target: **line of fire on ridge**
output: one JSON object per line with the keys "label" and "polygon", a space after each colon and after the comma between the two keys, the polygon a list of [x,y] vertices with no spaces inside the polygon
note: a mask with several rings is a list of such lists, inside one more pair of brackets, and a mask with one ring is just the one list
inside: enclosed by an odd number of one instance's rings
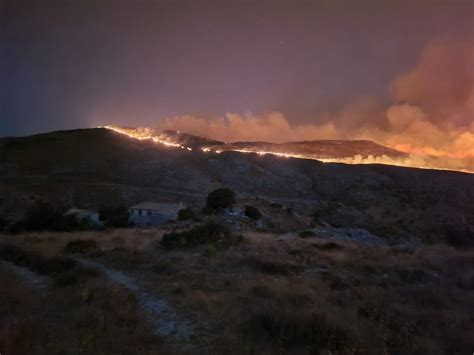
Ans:
{"label": "line of fire on ridge", "polygon": [[[325,163],[340,163],[353,165],[364,164],[377,164],[424,169],[451,171],[458,171],[468,173],[474,173],[473,171],[465,170],[459,170],[429,166],[416,165],[406,163],[402,160],[398,161],[386,156],[376,157],[371,157],[374,159],[366,159],[360,156],[356,156],[351,158],[321,158],[308,155],[289,153],[285,153],[270,151],[260,151],[244,149],[224,149],[226,150],[213,149],[209,147],[202,147],[200,151],[220,154],[224,151],[229,151],[250,154],[265,155],[269,155],[287,158],[305,159],[316,160]],[[179,148],[185,150],[192,151],[193,149],[180,143],[170,141],[169,138],[160,138],[161,136],[152,135],[149,130],[143,131],[139,131],[129,128],[124,128],[112,125],[106,125],[104,126],[98,126],[98,128],[104,128],[129,137],[135,139],[145,141],[151,141],[165,146]]]}

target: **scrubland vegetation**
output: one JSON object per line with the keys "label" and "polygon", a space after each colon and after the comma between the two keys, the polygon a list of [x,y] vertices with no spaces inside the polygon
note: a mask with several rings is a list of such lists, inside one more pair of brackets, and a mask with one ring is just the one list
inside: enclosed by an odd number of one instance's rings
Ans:
{"label": "scrubland vegetation", "polygon": [[[302,222],[291,211],[276,203],[254,205],[238,203],[231,189],[212,190],[203,209],[189,207],[180,211],[179,220],[160,229],[115,229],[111,226],[125,226],[127,211],[122,206],[101,209],[101,218],[108,223],[103,231],[74,230],[72,224],[65,228],[64,219],[51,205],[34,206],[26,215],[23,225],[27,232],[0,234],[0,304],[0,354],[68,354],[91,353],[116,354],[198,353],[265,354],[285,353],[306,354],[466,354],[473,350],[474,256],[471,234],[463,228],[449,227],[446,240],[430,244],[401,243],[392,245],[322,238],[318,231],[337,206],[336,201],[321,205],[313,214],[311,221],[298,231],[278,233],[268,212],[284,219],[294,219],[289,226]],[[258,232],[258,223],[266,225],[266,232]]]}
{"label": "scrubland vegetation", "polygon": [[[249,354],[253,353],[342,354],[443,354],[469,353],[472,349],[474,273],[474,250],[454,248],[444,245],[420,246],[367,246],[351,243],[328,242],[314,236],[282,235],[245,231],[237,238],[214,221],[182,231],[163,230],[143,231],[133,229],[64,233],[46,232],[2,236],[0,278],[3,286],[0,290],[0,353],[7,354],[33,353],[37,354],[118,353],[150,354],[175,352]],[[149,294],[161,297],[182,314],[199,330],[183,349],[178,342],[155,335],[150,320],[132,292],[108,279],[102,270],[80,263],[84,258],[127,275]],[[52,281],[45,294],[35,290],[29,281],[11,269],[8,265],[20,266]],[[45,337],[51,340],[45,345]]]}

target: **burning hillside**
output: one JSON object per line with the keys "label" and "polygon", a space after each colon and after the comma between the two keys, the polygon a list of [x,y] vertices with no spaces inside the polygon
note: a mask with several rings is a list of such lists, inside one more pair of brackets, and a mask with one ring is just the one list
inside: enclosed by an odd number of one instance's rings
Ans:
{"label": "burning hillside", "polygon": [[428,169],[447,170],[454,170],[474,173],[474,159],[470,160],[464,159],[462,164],[467,164],[468,169],[461,167],[459,160],[454,157],[449,158],[432,155],[410,154],[387,147],[368,140],[316,140],[279,143],[261,142],[236,142],[228,143],[171,130],[166,130],[161,132],[151,128],[130,128],[115,126],[102,126],[102,127],[138,140],[150,140],[157,144],[183,149],[191,151],[198,149],[204,152],[219,153],[226,151],[231,151],[243,153],[252,153],[262,155],[268,154],[288,158],[312,159],[330,163],[361,164],[381,164]]}
{"label": "burning hillside", "polygon": [[[439,38],[427,43],[420,53],[416,64],[408,70],[399,73],[391,79],[387,88],[390,93],[390,100],[385,102],[376,97],[355,97],[336,109],[300,117],[290,113],[286,115],[269,107],[261,114],[245,114],[227,113],[223,116],[200,117],[185,115],[158,119],[157,131],[145,130],[130,130],[121,132],[141,139],[145,136],[168,143],[173,142],[192,149],[199,148],[218,152],[228,150],[246,153],[272,154],[282,156],[355,164],[378,163],[411,167],[474,172],[474,73],[472,66],[474,55],[474,39]],[[222,142],[206,142],[199,139],[196,146],[194,136],[205,136]],[[164,131],[170,129],[191,133],[185,138],[181,132],[170,134]],[[238,143],[220,144],[225,141]]]}

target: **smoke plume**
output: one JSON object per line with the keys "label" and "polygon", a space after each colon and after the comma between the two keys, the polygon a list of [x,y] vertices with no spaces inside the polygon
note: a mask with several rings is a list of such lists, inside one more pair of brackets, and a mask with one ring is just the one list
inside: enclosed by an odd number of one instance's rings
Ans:
{"label": "smoke plume", "polygon": [[158,129],[174,129],[225,141],[265,141],[278,142],[300,140],[331,139],[368,139],[410,154],[409,159],[413,162],[405,161],[403,165],[423,166],[464,170],[474,170],[474,40],[443,38],[428,43],[421,52],[417,63],[413,69],[394,78],[390,84],[391,92],[394,104],[386,107],[371,98],[356,101],[348,105],[339,113],[329,117],[318,118],[318,124],[308,124],[292,125],[281,112],[271,112],[258,115],[229,113],[222,117],[208,119],[192,116],[182,116],[169,118],[161,122]]}

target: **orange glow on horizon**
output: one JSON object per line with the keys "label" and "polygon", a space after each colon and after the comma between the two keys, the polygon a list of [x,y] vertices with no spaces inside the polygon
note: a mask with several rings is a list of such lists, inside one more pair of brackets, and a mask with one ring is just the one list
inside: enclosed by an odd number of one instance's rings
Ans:
{"label": "orange glow on horizon", "polygon": [[[367,158],[360,155],[344,158],[320,158],[315,156],[291,153],[286,153],[270,151],[260,151],[249,149],[217,149],[210,147],[204,147],[200,149],[202,152],[219,154],[225,151],[230,151],[247,154],[270,155],[286,158],[307,159],[320,161],[324,163],[338,163],[358,165],[359,164],[378,164],[425,169],[452,171],[456,171],[468,173],[474,173],[473,170],[440,167],[436,165],[436,161],[431,162],[428,158],[437,158],[441,157],[458,158],[469,158],[474,157],[474,151],[473,154],[459,156],[455,154],[450,155],[440,151],[414,148],[408,145],[399,145],[395,148],[402,152],[410,153],[408,157],[394,158],[385,155],[379,156],[369,155]],[[193,149],[171,140],[170,137],[162,134],[158,135],[154,135],[154,130],[146,128],[140,129],[127,128],[110,125],[100,126],[97,128],[104,128],[131,138],[144,141],[151,141],[157,144],[192,151]]]}

